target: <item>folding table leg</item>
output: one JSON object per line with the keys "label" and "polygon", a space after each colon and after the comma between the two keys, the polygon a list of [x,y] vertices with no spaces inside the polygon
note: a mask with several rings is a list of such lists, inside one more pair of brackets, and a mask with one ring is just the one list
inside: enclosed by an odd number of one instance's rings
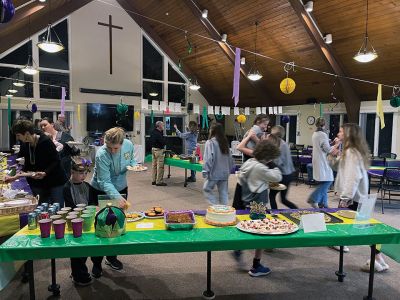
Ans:
{"label": "folding table leg", "polygon": [[209,300],[216,298],[214,293],[211,289],[211,251],[207,251],[207,290],[203,292],[203,298]]}
{"label": "folding table leg", "polygon": [[56,296],[60,295],[60,285],[56,283],[56,264],[55,259],[51,259],[51,274],[52,282],[48,287],[48,291],[52,292],[54,296]]}
{"label": "folding table leg", "polygon": [[170,169],[170,165],[168,165],[168,178],[172,177],[171,176]]}
{"label": "folding table leg", "polygon": [[24,269],[21,275],[21,281],[22,283],[26,283],[29,282],[29,275],[28,266],[28,262],[25,262],[24,265]]}
{"label": "folding table leg", "polygon": [[187,185],[187,170],[185,167],[185,176],[184,187],[188,186]]}
{"label": "folding table leg", "polygon": [[373,287],[374,279],[375,263],[376,245],[373,245],[369,248],[371,248],[370,265],[369,280],[368,291],[368,295],[363,297],[364,300],[372,300],[376,299],[372,296],[373,294]]}
{"label": "folding table leg", "polygon": [[344,273],[343,270],[343,262],[344,250],[344,246],[340,246],[339,263],[339,270],[334,273],[338,276],[338,281],[341,282],[343,282],[346,275],[345,271]]}
{"label": "folding table leg", "polygon": [[30,300],[35,300],[35,293],[34,278],[33,261],[31,260],[26,261],[27,271],[29,275],[29,286]]}

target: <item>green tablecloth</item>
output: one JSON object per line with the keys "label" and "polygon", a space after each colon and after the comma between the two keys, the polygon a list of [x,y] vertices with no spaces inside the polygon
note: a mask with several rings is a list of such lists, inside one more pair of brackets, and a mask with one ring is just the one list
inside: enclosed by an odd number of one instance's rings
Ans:
{"label": "green tablecloth", "polygon": [[[187,160],[176,159],[170,158],[165,158],[165,165],[167,165],[185,169],[201,172],[202,170],[202,164],[194,164]],[[147,155],[145,159],[145,162],[150,162],[153,160],[152,159],[151,155]]]}
{"label": "green tablecloth", "polygon": [[43,239],[36,235],[18,233],[12,237],[0,246],[0,261],[27,260],[90,256],[117,255],[190,252],[264,248],[284,248],[345,245],[400,244],[400,230],[394,228],[382,223],[377,223],[367,228],[361,229],[352,224],[341,224],[329,225],[326,232],[310,233],[306,234],[301,230],[294,234],[278,236],[269,236],[255,235],[242,232],[234,227],[225,227],[195,228],[190,231],[172,231],[164,230],[136,229],[116,238],[97,238],[94,233],[85,233],[81,238],[74,238],[69,232],[64,239],[56,240],[53,235],[49,238]]}

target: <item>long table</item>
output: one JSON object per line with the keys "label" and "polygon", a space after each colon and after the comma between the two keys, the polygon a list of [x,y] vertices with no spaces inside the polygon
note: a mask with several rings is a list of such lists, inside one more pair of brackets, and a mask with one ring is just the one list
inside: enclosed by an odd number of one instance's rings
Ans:
{"label": "long table", "polygon": [[[351,220],[342,218],[345,222],[338,224],[328,224],[326,232],[306,233],[301,230],[291,235],[271,236],[255,235],[242,232],[233,226],[229,227],[215,227],[205,224],[203,216],[196,215],[196,227],[190,231],[166,231],[162,219],[146,219],[136,222],[127,224],[127,231],[125,235],[110,239],[97,237],[93,231],[85,233],[79,238],[74,238],[71,232],[67,231],[64,239],[56,240],[53,235],[49,238],[44,239],[40,238],[39,229],[29,230],[25,227],[0,246],[0,261],[28,260],[30,298],[35,300],[33,260],[42,259],[52,259],[53,283],[55,285],[55,258],[63,258],[89,256],[124,255],[166,253],[197,252],[207,252],[207,288],[203,294],[205,298],[211,299],[215,296],[211,288],[211,255],[212,251],[276,248],[311,247],[345,245],[371,245],[371,271],[369,276],[368,295],[365,299],[372,299],[373,289],[375,252],[376,244],[400,244],[400,230],[373,219],[368,221],[364,228],[360,228]],[[339,269],[336,273],[340,282],[344,280],[345,275],[343,265],[343,246],[341,246],[339,258]],[[153,228],[146,229],[136,228],[139,223],[153,223]],[[249,219],[249,214],[238,215],[239,220]],[[283,215],[278,216],[284,219]]]}

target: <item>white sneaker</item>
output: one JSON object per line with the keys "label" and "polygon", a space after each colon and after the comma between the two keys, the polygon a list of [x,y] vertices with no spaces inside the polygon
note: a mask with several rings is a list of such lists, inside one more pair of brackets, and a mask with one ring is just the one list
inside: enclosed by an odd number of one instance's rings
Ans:
{"label": "white sneaker", "polygon": [[376,259],[375,261],[377,262],[383,267],[384,271],[387,271],[389,269],[389,265],[385,262],[382,256],[378,255],[377,254]]}
{"label": "white sneaker", "polygon": [[[378,261],[375,261],[375,272],[379,273],[387,271]],[[362,271],[367,272],[369,273],[370,269],[370,260],[367,260],[366,264],[364,264],[361,268]]]}
{"label": "white sneaker", "polygon": [[[344,253],[348,253],[349,252],[349,248],[347,246],[343,246],[343,251]],[[340,246],[331,246],[333,247],[329,247],[338,251],[340,251]]]}

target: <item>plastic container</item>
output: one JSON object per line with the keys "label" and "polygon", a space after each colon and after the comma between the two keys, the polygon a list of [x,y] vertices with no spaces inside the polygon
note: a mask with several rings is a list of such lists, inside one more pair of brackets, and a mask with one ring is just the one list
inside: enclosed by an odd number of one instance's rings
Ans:
{"label": "plastic container", "polygon": [[[195,217],[193,211],[191,210],[185,210],[181,211],[173,211],[165,212],[164,217],[164,221],[167,229],[170,230],[189,230],[193,229],[193,228],[196,223]],[[170,216],[172,215],[176,215],[180,214],[187,214],[191,220],[191,222],[179,223],[181,222],[170,222]]]}

